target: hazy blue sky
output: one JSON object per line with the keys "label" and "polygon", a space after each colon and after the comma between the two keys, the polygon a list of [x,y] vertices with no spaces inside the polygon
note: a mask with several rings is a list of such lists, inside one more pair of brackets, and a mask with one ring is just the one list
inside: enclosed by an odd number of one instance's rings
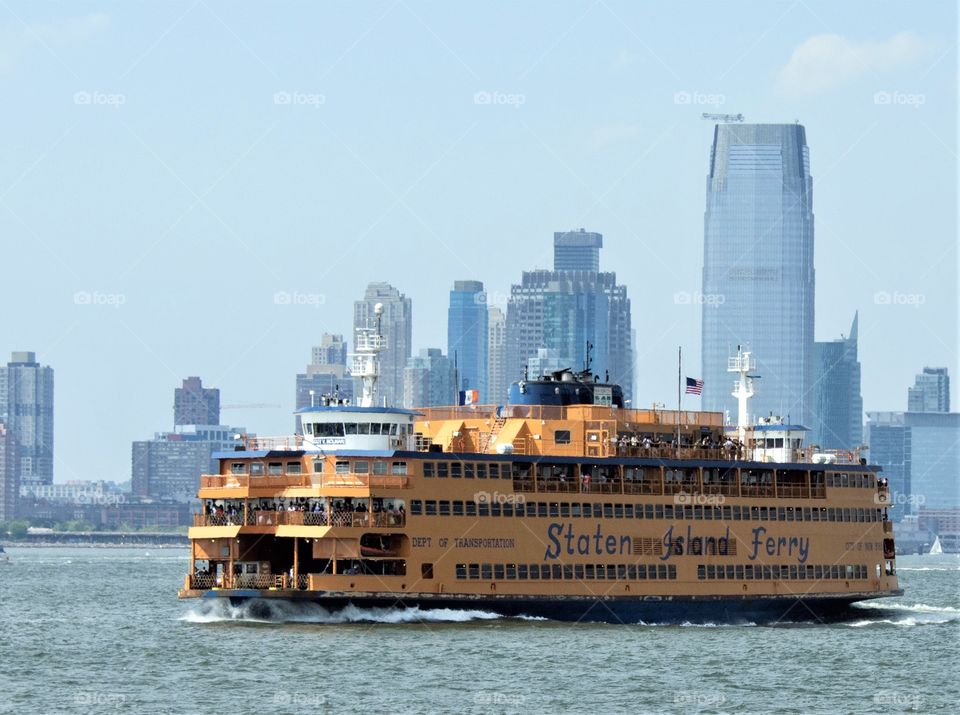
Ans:
{"label": "hazy blue sky", "polygon": [[[801,122],[806,126],[814,181],[818,339],[838,337],[859,308],[865,409],[904,409],[911,377],[925,365],[957,366],[957,16],[953,2],[712,2],[690,3],[553,2],[484,4],[399,2],[248,4],[200,1],[163,3],[5,2],[0,9],[0,85],[3,95],[0,200],[2,351],[31,350],[56,369],[56,479],[130,477],[130,442],[171,426],[173,388],[194,373],[221,390],[223,403],[281,403],[284,409],[223,412],[224,420],[268,435],[290,432],[295,377],[322,331],[350,332],[352,304],[370,280],[389,280],[413,299],[415,348],[445,345],[447,297],[455,279],[482,279],[492,293],[504,295],[523,269],[550,267],[552,232],[581,226],[604,233],[603,265],[629,286],[640,350],[635,404],[674,400],[676,345],[684,345],[689,375],[699,372],[700,307],[675,298],[701,289],[704,194],[712,125],[700,119],[701,111],[741,112],[752,122]],[[278,291],[296,295],[301,305],[276,304]]]}

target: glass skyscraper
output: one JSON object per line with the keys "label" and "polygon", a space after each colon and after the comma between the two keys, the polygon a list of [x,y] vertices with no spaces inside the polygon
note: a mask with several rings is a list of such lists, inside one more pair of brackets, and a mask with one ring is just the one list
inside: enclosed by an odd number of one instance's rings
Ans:
{"label": "glass skyscraper", "polygon": [[478,390],[480,403],[486,403],[488,399],[488,309],[483,283],[479,281],[464,280],[455,282],[450,294],[450,300],[448,312],[448,345],[447,356],[455,362],[459,382],[458,390]]}
{"label": "glass skyscraper", "polygon": [[616,274],[581,266],[599,266],[599,249],[602,244],[601,234],[580,231],[556,233],[554,237],[554,270],[523,271],[520,283],[512,286],[507,312],[506,328],[508,381],[512,382],[521,379],[530,358],[536,358],[542,348],[550,349],[565,367],[580,371],[585,365],[587,341],[591,346],[591,369],[602,379],[608,379],[621,385],[626,399],[631,399],[633,376],[631,309],[626,287],[617,283]]}
{"label": "glass skyscraper", "polygon": [[554,270],[582,270],[599,272],[599,252],[602,247],[602,234],[593,232],[587,232],[582,228],[576,231],[560,232],[554,232]]}
{"label": "glass skyscraper", "polygon": [[812,421],[809,442],[825,449],[839,449],[852,450],[861,445],[863,433],[863,403],[861,393],[861,368],[858,358],[858,315],[854,315],[849,336],[830,341],[815,343],[815,376],[813,391]]}
{"label": "glass skyscraper", "polygon": [[735,355],[738,345],[752,352],[758,364],[755,395],[750,402],[752,418],[774,413],[809,426],[812,420],[814,349],[814,220],[812,208],[812,182],[804,127],[799,124],[719,124],[715,128],[706,187],[702,311],[703,409],[727,412],[735,420],[738,405],[731,395],[734,377],[726,372],[728,357]]}

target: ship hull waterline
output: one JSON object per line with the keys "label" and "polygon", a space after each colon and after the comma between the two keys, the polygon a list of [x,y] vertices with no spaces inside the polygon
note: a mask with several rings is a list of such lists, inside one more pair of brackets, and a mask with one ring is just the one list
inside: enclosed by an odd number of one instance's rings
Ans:
{"label": "ship hull waterline", "polygon": [[863,618],[863,612],[851,609],[852,603],[903,595],[903,589],[882,593],[872,592],[810,595],[736,596],[556,597],[492,596],[435,594],[427,593],[414,594],[318,592],[286,592],[238,589],[220,590],[181,593],[182,598],[198,597],[202,601],[228,600],[231,606],[248,606],[252,618],[269,620],[274,617],[273,602],[316,604],[332,613],[351,606],[360,609],[386,609],[400,612],[408,609],[470,611],[484,611],[508,618],[527,617],[569,622],[587,622],[625,624],[728,624],[749,623],[762,624],[818,622]]}

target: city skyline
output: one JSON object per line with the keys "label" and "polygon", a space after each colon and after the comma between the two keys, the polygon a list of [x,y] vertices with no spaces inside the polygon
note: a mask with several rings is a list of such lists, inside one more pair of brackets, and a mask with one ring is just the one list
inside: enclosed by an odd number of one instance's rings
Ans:
{"label": "city skyline", "polygon": [[[279,49],[273,32],[241,14],[223,16],[226,27],[201,8],[111,8],[110,13],[86,14],[15,3],[6,29],[20,39],[3,57],[2,76],[12,106],[30,107],[0,119],[17,142],[0,172],[4,197],[0,233],[13,260],[1,294],[6,304],[30,306],[8,314],[0,353],[28,349],[57,370],[55,479],[127,478],[130,442],[165,426],[170,385],[199,374],[237,403],[282,403],[282,409],[232,412],[230,419],[265,434],[289,432],[293,405],[291,381],[321,332],[350,334],[352,304],[370,281],[389,281],[416,304],[411,351],[447,344],[445,292],[454,279],[480,280],[501,309],[521,271],[550,265],[551,233],[585,226],[604,235],[603,262],[630,291],[637,334],[635,405],[673,401],[676,347],[682,344],[687,372],[701,364],[699,349],[704,164],[714,124],[700,120],[701,112],[744,112],[749,123],[802,121],[811,145],[816,202],[817,340],[834,339],[859,309],[864,409],[898,409],[919,365],[956,365],[956,156],[955,8],[903,5],[875,14],[862,4],[783,7],[754,2],[733,20],[722,8],[703,4],[697,30],[677,8],[650,9],[619,3],[524,10],[510,29],[465,9],[467,21],[440,7],[426,17],[401,7],[350,8],[326,19],[323,43],[293,37]],[[221,78],[218,92],[188,68],[200,64]],[[389,59],[412,44],[406,72],[392,72]],[[573,26],[579,45],[603,48],[588,55],[559,40]],[[816,40],[836,36],[853,59]],[[50,186],[66,186],[51,211]],[[480,38],[497,36],[496,54]],[[586,98],[570,112],[572,92]]]}

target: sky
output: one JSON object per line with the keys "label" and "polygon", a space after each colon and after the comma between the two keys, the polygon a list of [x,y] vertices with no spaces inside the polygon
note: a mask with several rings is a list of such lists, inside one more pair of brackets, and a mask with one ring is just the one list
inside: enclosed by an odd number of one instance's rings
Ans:
{"label": "sky", "polygon": [[676,348],[683,345],[687,375],[700,369],[700,309],[693,297],[701,288],[705,184],[713,126],[700,113],[744,113],[747,122],[800,122],[806,126],[814,185],[817,339],[839,338],[859,309],[865,410],[905,410],[907,388],[924,365],[947,365],[957,381],[957,11],[949,2],[545,2],[465,4],[403,0],[361,3],[188,2],[4,2],[0,7],[0,85],[4,99],[0,169],[0,355],[28,349],[56,370],[55,479],[130,479],[130,442],[172,427],[173,389],[191,374],[220,389],[223,405],[276,404],[280,408],[224,409],[221,421],[269,436],[293,430],[294,381],[322,332],[350,333],[353,304],[370,281],[389,281],[413,299],[413,348],[445,347],[448,294],[455,280],[481,279],[494,300],[504,298],[523,270],[551,267],[553,231],[583,227],[605,235],[600,264],[628,287],[639,344],[634,406],[675,402]]}

